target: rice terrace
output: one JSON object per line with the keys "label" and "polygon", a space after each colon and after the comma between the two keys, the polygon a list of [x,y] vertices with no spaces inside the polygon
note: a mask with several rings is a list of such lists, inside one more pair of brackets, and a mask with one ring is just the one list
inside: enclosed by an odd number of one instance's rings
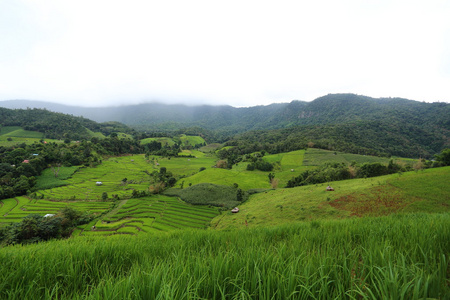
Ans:
{"label": "rice terrace", "polygon": [[378,141],[370,126],[359,123],[339,125],[305,125],[294,127],[281,123],[273,128],[239,131],[238,123],[228,123],[237,127],[209,130],[194,126],[175,129],[172,122],[152,131],[140,124],[132,128],[117,122],[97,123],[87,119],[37,109],[11,110],[1,108],[0,139],[0,299],[450,299],[450,146],[438,139],[442,134],[432,135],[434,127],[420,138],[398,138],[394,122]]}

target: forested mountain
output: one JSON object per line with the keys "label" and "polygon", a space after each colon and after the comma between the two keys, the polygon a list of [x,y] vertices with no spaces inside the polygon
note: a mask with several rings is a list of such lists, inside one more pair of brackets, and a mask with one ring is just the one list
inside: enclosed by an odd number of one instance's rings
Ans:
{"label": "forested mountain", "polygon": [[282,129],[251,131],[236,135],[225,143],[226,146],[236,146],[233,150],[240,154],[250,153],[264,150],[270,153],[280,153],[304,148],[308,146],[351,153],[380,156],[395,156],[432,159],[435,154],[439,153],[442,149],[450,147],[449,132],[432,128],[424,129],[420,126],[409,124],[391,124],[374,121],[357,121],[353,123],[298,126]]}
{"label": "forested mountain", "polygon": [[0,102],[0,106],[11,108],[44,108],[53,111],[85,117],[98,122],[115,121],[143,129],[176,129],[197,126],[207,129],[234,132],[243,132],[251,130],[284,128],[296,125],[309,125],[340,124],[358,121],[373,121],[395,123],[412,123],[416,125],[437,126],[450,130],[450,103],[427,103],[398,98],[381,98],[377,99],[353,94],[329,94],[311,102],[297,101],[286,103],[240,108],[228,106],[214,106],[204,105],[200,106],[170,105],[157,103],[112,107],[100,107],[94,108],[67,106],[53,103],[20,100],[4,101]]}
{"label": "forested mountain", "polygon": [[92,136],[92,132],[100,132],[107,136],[113,132],[134,133],[134,130],[123,124],[116,122],[99,123],[82,117],[77,117],[60,113],[53,112],[43,109],[12,109],[0,108],[0,126],[20,126],[27,130],[42,132],[46,138],[79,140],[80,139],[90,139]]}
{"label": "forested mountain", "polygon": [[169,105],[154,103],[117,107],[95,108],[84,108],[25,101],[12,101],[0,102],[0,106],[16,107],[21,106],[31,107],[36,106],[87,117],[97,121],[118,121],[143,131],[172,131],[190,127],[197,127],[193,134],[203,131],[203,135],[208,132],[211,137],[207,142],[217,141],[222,142],[228,140],[228,145],[239,145],[248,149],[271,149],[271,151],[294,150],[311,142],[323,148],[360,153],[383,155],[397,155],[411,157],[430,157],[450,145],[450,103],[427,103],[398,98],[374,98],[352,94],[329,94],[311,102],[295,101],[287,103],[241,108],[226,106],[201,106]]}

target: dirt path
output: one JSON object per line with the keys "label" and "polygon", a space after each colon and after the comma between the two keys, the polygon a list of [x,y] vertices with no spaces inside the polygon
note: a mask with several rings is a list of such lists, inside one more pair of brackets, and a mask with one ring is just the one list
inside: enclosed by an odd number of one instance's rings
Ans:
{"label": "dirt path", "polygon": [[121,200],[119,204],[118,203],[117,207],[112,210],[103,217],[103,219],[106,218],[108,218],[113,215],[117,213],[117,211],[129,200],[127,199],[123,200]]}

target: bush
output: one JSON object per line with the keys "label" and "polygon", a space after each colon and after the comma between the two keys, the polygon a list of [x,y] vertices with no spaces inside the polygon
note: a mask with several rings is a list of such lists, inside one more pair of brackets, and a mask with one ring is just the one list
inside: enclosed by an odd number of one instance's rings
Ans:
{"label": "bush", "polygon": [[165,195],[172,196],[178,196],[187,203],[199,205],[210,205],[219,207],[232,208],[240,204],[241,201],[245,201],[248,197],[248,193],[238,188],[237,191],[234,187],[218,185],[207,183],[202,183],[182,189],[170,189],[164,192]]}
{"label": "bush", "polygon": [[80,214],[82,213],[70,207],[66,206],[55,216],[47,218],[37,214],[33,214],[26,216],[20,223],[13,223],[0,230],[0,242],[8,245],[15,244],[25,244],[36,243],[41,241],[45,241],[56,238],[69,237],[75,226],[88,223],[93,219],[93,215],[88,213]]}

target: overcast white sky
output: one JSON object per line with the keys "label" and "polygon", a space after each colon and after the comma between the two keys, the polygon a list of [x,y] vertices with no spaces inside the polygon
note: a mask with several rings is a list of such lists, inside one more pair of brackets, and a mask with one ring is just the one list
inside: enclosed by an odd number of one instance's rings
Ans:
{"label": "overcast white sky", "polygon": [[355,93],[375,97],[400,97],[429,102],[450,102],[450,1],[439,0],[421,1],[346,0],[310,1],[214,1],[210,0],[200,1],[122,1],[0,0],[0,100],[19,99],[39,100],[89,106],[132,104],[147,101],[196,104],[227,104],[235,106],[249,106],[279,102],[288,102],[295,99],[309,101],[329,93]]}

